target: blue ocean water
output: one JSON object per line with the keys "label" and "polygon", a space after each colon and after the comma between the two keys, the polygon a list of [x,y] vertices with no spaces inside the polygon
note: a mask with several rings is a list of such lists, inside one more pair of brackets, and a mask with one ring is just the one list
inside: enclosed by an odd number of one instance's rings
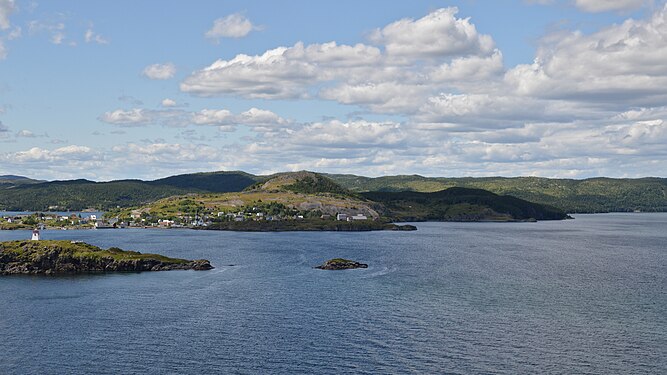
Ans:
{"label": "blue ocean water", "polygon": [[[105,248],[111,246],[178,257],[210,259],[217,268],[211,271],[182,271],[54,277],[0,276],[0,374],[15,374],[318,373],[490,373],[667,374],[667,214],[576,215],[576,220],[532,223],[418,223],[418,232],[316,233],[249,233],[179,230],[115,230],[45,231],[42,238],[82,240]],[[326,272],[311,267],[333,257],[346,257],[370,264],[368,269]],[[0,240],[29,238],[28,231],[2,231]]]}

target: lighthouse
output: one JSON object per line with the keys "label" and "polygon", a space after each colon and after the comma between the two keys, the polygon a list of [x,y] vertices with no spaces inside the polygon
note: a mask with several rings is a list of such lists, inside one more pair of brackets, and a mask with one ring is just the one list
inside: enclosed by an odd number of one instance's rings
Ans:
{"label": "lighthouse", "polygon": [[32,232],[32,236],[31,240],[35,241],[39,241],[40,239],[40,231],[38,229],[34,229]]}

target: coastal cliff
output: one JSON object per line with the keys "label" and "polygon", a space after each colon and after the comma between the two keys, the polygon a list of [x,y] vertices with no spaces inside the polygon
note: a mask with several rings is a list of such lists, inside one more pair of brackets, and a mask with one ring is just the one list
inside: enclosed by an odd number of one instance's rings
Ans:
{"label": "coastal cliff", "polygon": [[144,254],[132,251],[126,251],[116,248],[112,248],[105,250],[89,244],[78,242],[49,240],[47,241],[16,241],[0,242],[0,275],[23,274],[70,274],[116,272],[162,271],[171,270],[208,270],[213,268],[208,260],[189,260],[167,257],[155,254]]}

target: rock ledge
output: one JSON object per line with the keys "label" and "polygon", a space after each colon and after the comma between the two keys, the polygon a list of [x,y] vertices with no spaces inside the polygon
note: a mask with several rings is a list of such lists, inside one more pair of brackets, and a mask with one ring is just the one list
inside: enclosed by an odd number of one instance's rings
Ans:
{"label": "rock ledge", "polygon": [[144,254],[132,251],[126,251],[116,248],[112,248],[105,250],[89,244],[72,241],[9,241],[0,243],[0,275],[23,274],[31,275],[40,274],[52,275],[115,272],[132,272],[178,270],[209,270],[214,268],[208,260],[190,260],[167,257],[155,254]]}

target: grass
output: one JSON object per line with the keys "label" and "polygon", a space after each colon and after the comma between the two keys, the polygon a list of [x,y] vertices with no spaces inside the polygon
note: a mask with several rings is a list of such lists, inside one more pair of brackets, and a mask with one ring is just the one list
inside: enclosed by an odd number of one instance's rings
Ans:
{"label": "grass", "polygon": [[0,256],[2,253],[13,254],[16,258],[33,261],[54,252],[61,254],[58,256],[69,256],[73,258],[84,259],[92,259],[111,258],[116,261],[141,260],[152,259],[167,263],[184,264],[189,262],[188,260],[176,258],[171,258],[156,254],[143,253],[132,251],[126,251],[115,247],[105,250],[90,244],[60,240],[25,241],[12,241],[0,242]]}

